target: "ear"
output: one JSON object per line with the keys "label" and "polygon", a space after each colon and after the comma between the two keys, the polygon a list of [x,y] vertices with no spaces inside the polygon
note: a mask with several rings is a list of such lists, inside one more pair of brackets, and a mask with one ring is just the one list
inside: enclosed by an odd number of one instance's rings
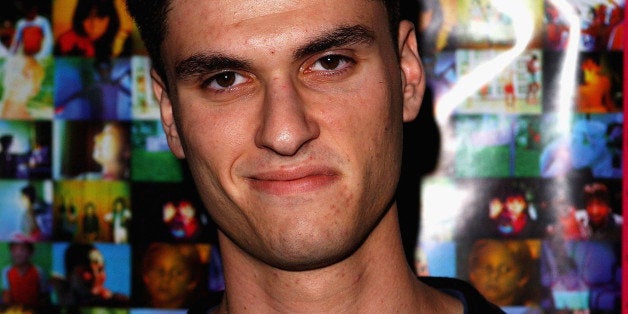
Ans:
{"label": "ear", "polygon": [[402,77],[403,99],[403,121],[406,122],[412,121],[418,114],[423,98],[425,87],[425,82],[423,68],[418,52],[416,32],[413,24],[409,21],[400,21],[398,39],[398,45],[399,59]]}
{"label": "ear", "polygon": [[177,158],[185,158],[185,156],[180,137],[179,137],[175,119],[171,100],[164,82],[154,69],[151,71],[152,85],[153,91],[159,103],[160,109],[162,126],[165,132],[170,149]]}

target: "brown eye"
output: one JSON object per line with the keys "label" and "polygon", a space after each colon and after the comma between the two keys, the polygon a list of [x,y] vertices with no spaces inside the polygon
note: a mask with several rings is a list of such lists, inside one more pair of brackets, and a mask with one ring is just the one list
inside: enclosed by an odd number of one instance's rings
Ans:
{"label": "brown eye", "polygon": [[236,74],[232,72],[224,72],[214,77],[214,80],[218,86],[225,88],[232,86],[235,83],[236,79]]}
{"label": "brown eye", "polygon": [[327,70],[332,70],[336,69],[339,65],[341,61],[341,60],[339,56],[329,55],[331,56],[326,56],[320,59],[320,63],[323,68]]}
{"label": "brown eye", "polygon": [[233,71],[225,71],[212,76],[203,83],[204,88],[209,88],[218,91],[224,91],[232,88],[236,86],[247,82],[247,77],[237,72]]}
{"label": "brown eye", "polygon": [[353,59],[343,55],[326,55],[316,60],[316,61],[310,68],[310,70],[315,71],[338,71],[346,68],[350,66],[355,63]]}

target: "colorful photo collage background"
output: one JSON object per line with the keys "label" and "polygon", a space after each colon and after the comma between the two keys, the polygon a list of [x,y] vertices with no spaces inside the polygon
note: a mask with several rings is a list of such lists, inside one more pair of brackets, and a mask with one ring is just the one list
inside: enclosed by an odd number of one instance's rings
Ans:
{"label": "colorful photo collage background", "polygon": [[424,179],[421,189],[421,225],[415,259],[417,272],[424,275],[458,277],[469,281],[490,300],[511,313],[597,312],[618,314],[621,304],[622,167],[624,92],[624,0],[535,0],[513,1],[485,0],[420,0],[420,48],[428,78],[428,89],[434,96],[434,112],[441,138],[440,159],[435,171]]}
{"label": "colorful photo collage background", "polygon": [[158,105],[152,93],[149,61],[134,24],[126,12],[124,0],[6,0],[0,6],[0,272],[0,313],[52,313],[78,309],[83,313],[155,313],[158,309],[187,308],[199,302],[206,302],[224,287],[214,226],[200,201],[184,164],[170,153],[159,119]]}

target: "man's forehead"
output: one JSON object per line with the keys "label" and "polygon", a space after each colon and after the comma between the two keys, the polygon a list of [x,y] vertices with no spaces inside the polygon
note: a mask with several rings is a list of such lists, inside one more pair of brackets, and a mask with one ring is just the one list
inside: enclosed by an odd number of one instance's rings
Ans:
{"label": "man's forehead", "polygon": [[[199,21],[214,22],[216,32],[231,27],[236,27],[244,25],[270,23],[275,20],[284,24],[295,25],[306,24],[311,20],[321,21],[327,19],[333,21],[343,17],[356,16],[368,18],[373,14],[374,8],[379,9],[382,14],[386,15],[386,10],[382,1],[374,0],[297,0],[265,0],[261,1],[249,0],[232,1],[228,0],[215,0],[211,1],[203,0],[180,0],[171,2],[168,17],[170,30],[195,31],[191,29],[185,29],[180,26]],[[291,17],[301,15],[300,19],[289,19]],[[303,12],[307,12],[307,16],[303,17]],[[362,11],[370,13],[367,14],[361,13]]]}
{"label": "man's forehead", "polygon": [[186,13],[199,12],[196,9],[208,6],[213,9],[209,13],[214,13],[221,16],[230,17],[234,19],[243,20],[260,16],[288,13],[295,10],[299,10],[306,8],[315,14],[317,9],[328,8],[336,8],[341,4],[354,4],[360,7],[370,4],[379,4],[383,10],[386,10],[385,1],[379,0],[343,0],[341,1],[333,0],[237,0],[170,0],[168,13],[174,9],[185,8],[192,9],[192,12]]}
{"label": "man's forehead", "polygon": [[354,25],[362,25],[374,29],[387,29],[386,11],[381,1],[365,0],[344,0],[340,2],[333,0],[311,0],[289,1],[285,0],[263,1],[222,1],[189,0],[181,2],[173,2],[169,15],[169,27],[164,44],[166,59],[181,59],[176,56],[193,54],[210,50],[214,52],[228,52],[258,49],[289,49],[291,45],[298,46],[308,38],[312,38],[341,26]]}

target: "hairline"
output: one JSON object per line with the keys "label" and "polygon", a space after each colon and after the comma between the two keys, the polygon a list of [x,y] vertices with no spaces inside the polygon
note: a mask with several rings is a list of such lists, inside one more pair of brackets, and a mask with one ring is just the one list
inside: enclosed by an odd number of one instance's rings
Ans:
{"label": "hairline", "polygon": [[[161,79],[166,89],[168,88],[168,80],[165,69],[165,63],[163,49],[163,44],[168,35],[169,13],[172,8],[173,0],[164,0],[163,11],[163,20],[160,26],[162,35],[158,37],[158,42],[153,43],[154,47],[147,47],[150,59],[152,63],[152,67]],[[395,48],[394,50],[396,54],[397,52],[396,46],[398,41],[397,34],[400,21],[399,1],[375,0],[368,0],[382,2],[387,17],[389,32]],[[392,8],[393,12],[390,12]]]}

